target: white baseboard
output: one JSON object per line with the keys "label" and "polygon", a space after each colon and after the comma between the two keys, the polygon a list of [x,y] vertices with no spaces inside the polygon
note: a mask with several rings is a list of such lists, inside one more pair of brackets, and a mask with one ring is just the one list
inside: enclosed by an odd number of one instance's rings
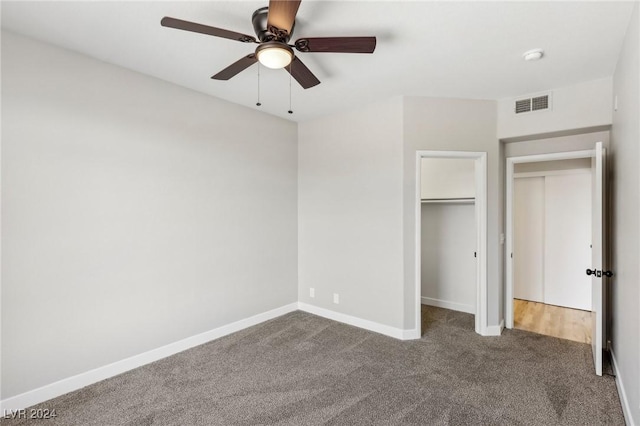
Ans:
{"label": "white baseboard", "polygon": [[618,365],[616,361],[615,355],[612,349],[610,349],[613,370],[615,375],[615,381],[619,396],[626,424],[629,426],[635,426],[636,424],[634,421],[625,389],[622,377],[618,368]]}
{"label": "white baseboard", "polygon": [[23,409],[78,389],[172,355],[249,327],[294,311],[298,310],[298,303],[292,303],[287,305],[234,322],[200,334],[118,361],[35,389],[0,401],[0,413],[15,410]]}
{"label": "white baseboard", "polygon": [[475,306],[471,305],[464,304],[426,297],[421,297],[421,303],[426,305],[438,307],[468,313],[475,314]]}
{"label": "white baseboard", "polygon": [[499,325],[492,325],[490,326],[488,325],[483,336],[500,336],[504,328],[504,320],[501,320]]}
{"label": "white baseboard", "polygon": [[[191,337],[94,369],[41,387],[0,401],[0,412],[23,409],[84,387],[183,351],[294,311],[299,310],[402,340],[420,339],[421,335],[420,330],[412,329],[401,329],[322,308],[304,303],[294,303],[243,319]],[[504,322],[498,326],[491,326],[487,328],[488,335],[500,335]],[[451,309],[456,309],[446,306],[441,306]]]}
{"label": "white baseboard", "polygon": [[337,312],[305,303],[299,301],[298,306],[299,310],[300,310],[329,319],[361,328],[402,340],[407,340],[420,338],[419,334],[421,334],[414,329],[410,330],[405,330],[378,323],[373,321],[363,319],[342,313]]}
{"label": "white baseboard", "polygon": [[421,334],[421,330],[414,329],[410,329],[408,330],[401,330],[403,331],[403,335],[402,340],[414,340],[422,338]]}

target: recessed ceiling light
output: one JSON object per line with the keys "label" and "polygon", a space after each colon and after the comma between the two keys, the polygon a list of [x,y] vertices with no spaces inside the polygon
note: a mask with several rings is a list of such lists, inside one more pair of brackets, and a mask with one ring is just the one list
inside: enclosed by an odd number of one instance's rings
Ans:
{"label": "recessed ceiling light", "polygon": [[542,58],[544,54],[543,50],[538,48],[538,49],[529,50],[523,54],[523,57],[525,61],[531,61],[538,60]]}

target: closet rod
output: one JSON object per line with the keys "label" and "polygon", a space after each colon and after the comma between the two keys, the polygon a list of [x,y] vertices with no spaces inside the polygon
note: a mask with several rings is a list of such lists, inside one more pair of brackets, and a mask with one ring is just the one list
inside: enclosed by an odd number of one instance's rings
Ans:
{"label": "closet rod", "polygon": [[475,198],[443,198],[439,199],[421,199],[421,203],[444,203],[465,204],[474,204],[475,202]]}

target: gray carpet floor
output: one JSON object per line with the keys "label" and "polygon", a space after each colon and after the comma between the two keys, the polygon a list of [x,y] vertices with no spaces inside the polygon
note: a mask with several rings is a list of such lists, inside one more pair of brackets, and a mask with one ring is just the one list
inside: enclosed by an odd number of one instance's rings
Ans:
{"label": "gray carpet floor", "polygon": [[49,401],[38,406],[57,410],[56,420],[2,421],[8,425],[38,424],[45,425],[240,425],[266,424],[293,425],[370,425],[374,424],[471,425],[589,425],[602,424],[623,425],[624,421],[614,381],[610,376],[597,377],[594,373],[590,346],[517,330],[505,330],[501,337],[480,337],[473,332],[473,316],[443,309],[425,307],[423,311],[423,338],[415,341],[401,341],[298,311],[272,320]]}

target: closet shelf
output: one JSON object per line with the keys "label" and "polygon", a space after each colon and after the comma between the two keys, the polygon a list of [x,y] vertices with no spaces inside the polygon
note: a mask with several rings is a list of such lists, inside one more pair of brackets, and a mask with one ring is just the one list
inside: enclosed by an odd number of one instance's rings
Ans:
{"label": "closet shelf", "polygon": [[438,203],[443,204],[441,203],[458,204],[474,204],[475,202],[475,198],[441,198],[437,199],[433,198],[435,199],[421,199],[421,203],[425,204],[428,203]]}

